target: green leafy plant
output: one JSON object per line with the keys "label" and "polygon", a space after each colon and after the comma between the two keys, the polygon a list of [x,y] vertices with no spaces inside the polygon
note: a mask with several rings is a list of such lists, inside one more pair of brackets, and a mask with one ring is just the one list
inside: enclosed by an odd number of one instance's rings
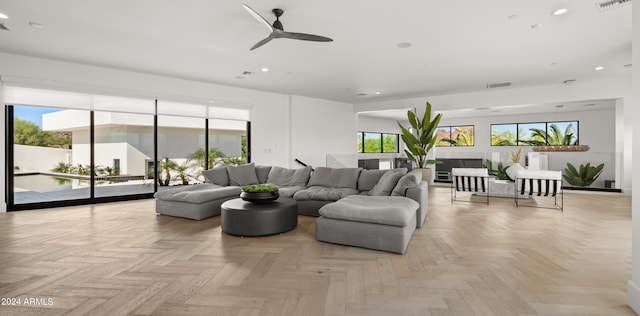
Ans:
{"label": "green leafy plant", "polygon": [[492,176],[494,176],[499,180],[509,180],[509,179],[506,173],[506,169],[503,164],[499,161],[494,167],[494,162],[488,159],[487,159],[485,163],[485,166],[488,170],[488,174]]}
{"label": "green leafy plant", "polygon": [[250,185],[242,186],[242,190],[246,192],[254,193],[261,192],[276,192],[278,191],[278,187],[274,185],[268,184],[254,184]]}
{"label": "green leafy plant", "polygon": [[432,108],[430,103],[426,101],[426,106],[424,115],[421,119],[417,117],[415,111],[411,110],[407,112],[408,120],[412,130],[403,126],[399,121],[398,124],[402,132],[401,137],[406,146],[405,152],[409,160],[415,162],[418,168],[425,168],[428,163],[437,163],[437,161],[431,160],[427,160],[427,155],[434,145],[436,141],[435,132],[442,116],[442,114],[437,114],[432,118]]}
{"label": "green leafy plant", "polygon": [[588,187],[598,178],[602,171],[605,163],[595,166],[591,166],[590,162],[585,165],[581,164],[577,170],[571,163],[567,163],[567,166],[564,170],[563,178],[570,184],[575,186],[582,187]]}

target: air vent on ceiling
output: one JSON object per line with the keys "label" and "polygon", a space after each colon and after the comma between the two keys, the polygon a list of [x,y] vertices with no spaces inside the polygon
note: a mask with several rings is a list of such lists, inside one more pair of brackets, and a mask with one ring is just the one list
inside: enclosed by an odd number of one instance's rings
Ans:
{"label": "air vent on ceiling", "polygon": [[626,4],[631,4],[632,0],[613,0],[604,2],[598,3],[596,3],[596,8],[601,12],[605,12],[611,9],[613,9]]}
{"label": "air vent on ceiling", "polygon": [[10,31],[10,29],[4,25],[5,24],[0,23],[0,30],[9,31]]}
{"label": "air vent on ceiling", "polygon": [[513,83],[509,81],[510,82],[493,83],[491,83],[487,84],[487,88],[490,89],[494,88],[507,87],[511,85]]}

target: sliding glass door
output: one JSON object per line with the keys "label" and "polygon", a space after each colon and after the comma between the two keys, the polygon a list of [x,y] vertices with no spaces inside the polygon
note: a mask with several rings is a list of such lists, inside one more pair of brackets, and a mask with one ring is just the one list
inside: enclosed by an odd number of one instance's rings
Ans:
{"label": "sliding glass door", "polygon": [[95,111],[94,116],[94,173],[95,197],[103,197],[154,193],[153,177],[148,177],[148,162],[153,161],[154,153],[154,115],[111,112],[101,112]]}
{"label": "sliding glass door", "polygon": [[90,155],[89,134],[83,131],[88,129],[90,118],[90,111],[28,106],[13,106],[9,112],[13,131],[11,147],[13,176],[12,198],[15,205],[56,201],[86,199],[90,198],[90,175],[91,167],[88,159]]}
{"label": "sliding glass door", "polygon": [[154,193],[174,186],[187,185],[203,182],[202,171],[215,165],[244,163],[250,156],[248,136],[248,110],[212,106],[210,101],[205,104],[172,102],[19,87],[5,86],[4,90],[7,133],[6,143],[7,179],[7,206],[10,211],[135,199],[152,197]]}

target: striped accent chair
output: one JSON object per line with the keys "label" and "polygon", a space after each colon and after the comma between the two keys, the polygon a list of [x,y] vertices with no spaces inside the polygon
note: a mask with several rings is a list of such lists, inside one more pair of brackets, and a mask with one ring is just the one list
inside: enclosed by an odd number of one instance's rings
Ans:
{"label": "striped accent chair", "polygon": [[[519,170],[516,174],[515,184],[516,195],[529,195],[530,201],[526,202],[515,197],[516,206],[524,206],[548,208],[554,208],[563,211],[563,196],[562,175],[562,171],[538,170]],[[554,202],[545,202],[544,199]]]}
{"label": "striped accent chair", "polygon": [[[485,202],[484,199],[480,201],[472,199],[473,195],[486,195],[486,203],[489,204],[489,177],[487,168],[452,168],[451,173],[452,178],[451,191],[451,202],[455,201],[478,202]],[[468,200],[462,200],[458,199],[458,192],[470,192],[470,196]]]}

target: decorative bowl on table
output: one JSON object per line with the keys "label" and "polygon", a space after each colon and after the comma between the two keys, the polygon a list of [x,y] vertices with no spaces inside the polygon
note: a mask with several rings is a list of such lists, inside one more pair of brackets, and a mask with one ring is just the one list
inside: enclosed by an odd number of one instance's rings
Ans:
{"label": "decorative bowl on table", "polygon": [[279,195],[278,191],[278,187],[274,185],[264,184],[257,184],[253,185],[249,185],[242,187],[242,191],[240,196],[243,200],[256,203],[272,201],[278,199]]}

